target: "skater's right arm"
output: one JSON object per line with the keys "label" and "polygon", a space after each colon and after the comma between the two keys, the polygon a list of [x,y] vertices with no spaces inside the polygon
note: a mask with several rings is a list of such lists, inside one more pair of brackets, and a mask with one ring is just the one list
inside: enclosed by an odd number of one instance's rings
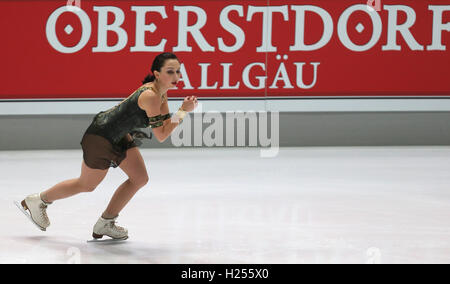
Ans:
{"label": "skater's right arm", "polygon": [[162,143],[166,138],[164,134],[164,129],[162,121],[157,120],[161,114],[160,105],[161,107],[161,100],[159,96],[150,90],[146,90],[141,94],[142,98],[142,104],[145,110],[150,121],[150,126],[154,134],[158,141]]}

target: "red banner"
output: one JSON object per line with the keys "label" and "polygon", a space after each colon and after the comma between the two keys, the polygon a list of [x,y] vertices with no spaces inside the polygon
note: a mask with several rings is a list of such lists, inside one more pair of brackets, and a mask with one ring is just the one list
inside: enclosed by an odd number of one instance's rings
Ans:
{"label": "red banner", "polygon": [[[1,54],[2,60],[0,99],[124,98],[134,91],[149,72],[154,57],[161,52],[173,52],[181,59],[182,79],[176,89],[168,93],[171,98],[194,94],[200,97],[222,98],[354,96],[358,97],[377,96],[450,96],[449,68],[450,64],[450,0],[340,0],[304,1],[300,0],[228,1],[89,1],[36,1],[29,1],[0,1],[2,36]],[[79,2],[80,6],[67,6],[67,2],[74,4]]]}

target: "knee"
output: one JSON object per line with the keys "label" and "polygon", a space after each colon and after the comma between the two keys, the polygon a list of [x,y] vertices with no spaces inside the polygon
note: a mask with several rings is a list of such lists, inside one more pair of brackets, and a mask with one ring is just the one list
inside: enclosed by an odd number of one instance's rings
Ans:
{"label": "knee", "polygon": [[131,179],[129,180],[139,188],[143,187],[149,182],[149,178],[148,175],[143,175],[145,176],[142,176],[138,178]]}

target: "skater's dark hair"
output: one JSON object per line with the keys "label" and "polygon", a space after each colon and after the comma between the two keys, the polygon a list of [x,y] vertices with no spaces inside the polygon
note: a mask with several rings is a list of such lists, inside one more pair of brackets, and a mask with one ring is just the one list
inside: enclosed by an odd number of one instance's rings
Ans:
{"label": "skater's dark hair", "polygon": [[[166,61],[166,60],[171,59],[175,59],[179,61],[179,60],[175,54],[169,52],[165,52],[160,54],[156,56],[154,60],[151,68],[151,72],[157,71],[160,72]],[[149,83],[147,82],[152,82],[156,79],[154,75],[152,74],[148,74],[142,82],[144,84]]]}

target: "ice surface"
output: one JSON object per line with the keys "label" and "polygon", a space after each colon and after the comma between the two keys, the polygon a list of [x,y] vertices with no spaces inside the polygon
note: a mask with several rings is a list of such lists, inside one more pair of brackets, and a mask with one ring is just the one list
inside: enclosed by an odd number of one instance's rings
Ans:
{"label": "ice surface", "polygon": [[260,148],[208,148],[140,149],[147,166],[150,182],[138,192],[118,218],[118,225],[128,228],[130,237],[126,242],[97,244],[85,242],[91,238],[93,226],[105,208],[114,191],[128,177],[119,168],[111,170],[94,193],[83,193],[68,199],[57,201],[47,209],[52,225],[44,232],[39,231],[13,204],[13,200],[21,200],[27,195],[45,190],[61,181],[80,176],[82,150],[26,151],[0,151],[0,205],[1,221],[0,244],[0,263],[450,263],[450,147],[305,147],[301,148],[282,148],[275,158],[260,158]]}

